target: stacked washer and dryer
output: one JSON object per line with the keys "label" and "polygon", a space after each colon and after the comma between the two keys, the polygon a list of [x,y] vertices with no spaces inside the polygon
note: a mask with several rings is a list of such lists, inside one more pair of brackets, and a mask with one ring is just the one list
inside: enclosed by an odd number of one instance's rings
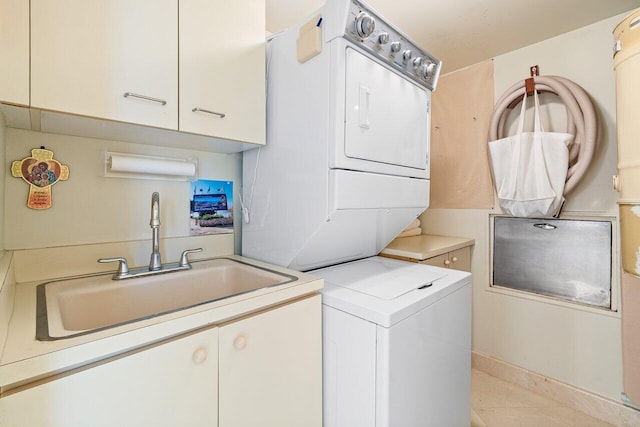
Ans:
{"label": "stacked washer and dryer", "polygon": [[429,206],[429,155],[431,94],[436,86],[441,63],[363,2],[356,0],[328,0],[322,8],[300,24],[274,36],[267,42],[267,146],[243,153],[243,223],[242,255],[321,276],[326,280],[323,292],[323,414],[325,426],[421,426],[469,426],[470,420],[471,318],[471,281],[469,273],[384,258],[375,256]]}

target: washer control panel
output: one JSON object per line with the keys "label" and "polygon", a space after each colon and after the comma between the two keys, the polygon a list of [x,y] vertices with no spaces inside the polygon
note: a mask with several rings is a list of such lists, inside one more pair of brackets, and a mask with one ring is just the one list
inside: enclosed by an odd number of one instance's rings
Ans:
{"label": "washer control panel", "polygon": [[388,23],[369,7],[356,0],[352,0],[345,30],[345,37],[366,50],[374,54],[377,58],[390,65],[421,85],[433,90],[436,86],[441,67],[441,62],[408,38],[404,34]]}

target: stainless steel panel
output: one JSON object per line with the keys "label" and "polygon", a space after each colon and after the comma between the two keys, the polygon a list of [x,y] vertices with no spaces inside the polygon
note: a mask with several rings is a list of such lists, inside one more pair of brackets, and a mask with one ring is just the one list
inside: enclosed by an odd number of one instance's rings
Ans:
{"label": "stainless steel panel", "polygon": [[610,221],[574,220],[495,217],[494,222],[493,277],[492,285],[510,288],[601,307],[611,307],[611,267],[612,245],[612,225]]}

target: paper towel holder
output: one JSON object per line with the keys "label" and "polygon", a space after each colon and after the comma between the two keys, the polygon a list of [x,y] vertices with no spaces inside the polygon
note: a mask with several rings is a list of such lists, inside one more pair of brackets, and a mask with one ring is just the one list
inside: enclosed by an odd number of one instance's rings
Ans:
{"label": "paper towel holder", "polygon": [[118,178],[149,179],[159,180],[186,181],[196,180],[198,175],[198,160],[193,158],[174,158],[105,151],[104,164],[104,176]]}

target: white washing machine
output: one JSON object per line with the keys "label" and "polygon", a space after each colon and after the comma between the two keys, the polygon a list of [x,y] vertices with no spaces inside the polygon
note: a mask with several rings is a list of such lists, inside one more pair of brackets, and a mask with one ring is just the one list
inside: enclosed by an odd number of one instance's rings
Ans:
{"label": "white washing machine", "polygon": [[316,270],[312,272],[326,279],[323,294],[323,325],[324,427],[466,427],[470,426],[471,350],[471,275],[465,272],[379,257],[378,256]]}

